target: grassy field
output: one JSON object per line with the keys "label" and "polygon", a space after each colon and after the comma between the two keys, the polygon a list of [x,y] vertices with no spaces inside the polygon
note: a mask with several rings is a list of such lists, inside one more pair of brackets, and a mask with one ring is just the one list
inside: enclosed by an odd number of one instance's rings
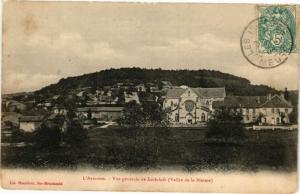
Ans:
{"label": "grassy field", "polygon": [[189,170],[216,169],[227,170],[258,170],[262,169],[281,170],[291,171],[296,169],[297,159],[297,131],[246,131],[246,139],[241,145],[232,145],[205,143],[205,133],[206,129],[189,129],[173,128],[168,130],[167,134],[161,135],[151,128],[144,129],[133,135],[128,129],[114,128],[107,128],[105,129],[90,129],[88,132],[88,138],[78,146],[73,147],[67,146],[62,143],[60,147],[51,149],[44,149],[38,148],[31,143],[33,137],[25,137],[15,131],[7,135],[11,129],[2,130],[2,164],[7,167],[49,168],[77,168],[83,166],[91,166],[99,168],[153,168],[160,169],[174,167]]}

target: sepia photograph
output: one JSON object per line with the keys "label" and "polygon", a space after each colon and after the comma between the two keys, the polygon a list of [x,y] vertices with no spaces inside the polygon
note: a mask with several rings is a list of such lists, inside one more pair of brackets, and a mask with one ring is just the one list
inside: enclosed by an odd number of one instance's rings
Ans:
{"label": "sepia photograph", "polygon": [[7,189],[78,190],[123,191],[261,193],[294,193],[297,187],[299,48],[300,5],[172,3],[129,3],[29,1],[5,1],[3,7],[1,122],[1,186]]}

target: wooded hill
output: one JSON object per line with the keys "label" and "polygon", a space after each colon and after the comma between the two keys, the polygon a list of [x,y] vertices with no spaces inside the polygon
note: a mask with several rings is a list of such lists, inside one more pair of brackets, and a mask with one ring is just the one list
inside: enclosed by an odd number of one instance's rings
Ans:
{"label": "wooded hill", "polygon": [[112,86],[117,83],[130,83],[134,84],[154,82],[158,83],[161,81],[169,81],[175,86],[186,85],[192,87],[201,87],[205,88],[212,87],[225,87],[227,95],[252,95],[250,96],[259,95],[266,95],[270,93],[279,93],[275,89],[265,85],[253,85],[247,79],[218,71],[212,70],[171,70],[153,69],[131,68],[122,68],[120,69],[110,69],[78,76],[65,78],[61,79],[58,83],[47,86],[36,92],[36,93],[59,94],[83,87],[87,87],[100,88],[104,86]]}

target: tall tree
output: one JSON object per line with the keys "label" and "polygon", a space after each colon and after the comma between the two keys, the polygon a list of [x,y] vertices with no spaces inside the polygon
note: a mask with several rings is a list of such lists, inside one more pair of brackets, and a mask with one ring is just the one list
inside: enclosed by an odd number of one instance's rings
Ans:
{"label": "tall tree", "polygon": [[144,125],[145,121],[145,114],[142,110],[142,108],[140,104],[136,103],[136,101],[130,101],[130,102],[125,104],[124,108],[124,112],[123,116],[119,121],[119,122],[122,126],[129,127],[140,127]]}
{"label": "tall tree", "polygon": [[208,122],[208,130],[206,134],[206,138],[208,138],[208,140],[212,140],[217,142],[226,143],[224,144],[233,143],[238,143],[245,139],[244,128],[244,126],[242,122],[242,117],[240,113],[236,111],[230,109],[224,108],[220,109],[216,109],[212,116],[212,117]]}

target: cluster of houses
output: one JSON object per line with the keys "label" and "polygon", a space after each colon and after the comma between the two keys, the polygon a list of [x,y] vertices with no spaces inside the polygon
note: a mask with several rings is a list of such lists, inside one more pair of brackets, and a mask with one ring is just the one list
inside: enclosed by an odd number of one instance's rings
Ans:
{"label": "cluster of houses", "polygon": [[[226,96],[225,88],[194,88],[186,86],[173,86],[169,81],[163,81],[159,83],[145,83],[131,84],[118,83],[113,86],[106,86],[93,92],[90,87],[76,89],[69,94],[76,102],[75,112],[77,116],[86,128],[97,125],[97,123],[114,124],[123,116],[124,109],[124,105],[129,102],[134,101],[139,104],[143,104],[147,101],[158,103],[162,106],[167,115],[170,125],[174,126],[186,126],[205,125],[213,114],[215,110],[225,108],[241,113],[244,123],[248,124],[255,123],[261,125],[282,125],[290,123],[289,116],[293,110],[291,102],[282,95],[252,96]],[[17,126],[22,130],[26,132],[35,132],[45,120],[50,120],[54,118],[58,115],[66,115],[68,111],[64,105],[59,103],[65,96],[55,95],[36,103],[35,99],[17,101],[11,96],[2,96],[2,126],[12,125]],[[33,114],[23,114],[28,112]]]}

